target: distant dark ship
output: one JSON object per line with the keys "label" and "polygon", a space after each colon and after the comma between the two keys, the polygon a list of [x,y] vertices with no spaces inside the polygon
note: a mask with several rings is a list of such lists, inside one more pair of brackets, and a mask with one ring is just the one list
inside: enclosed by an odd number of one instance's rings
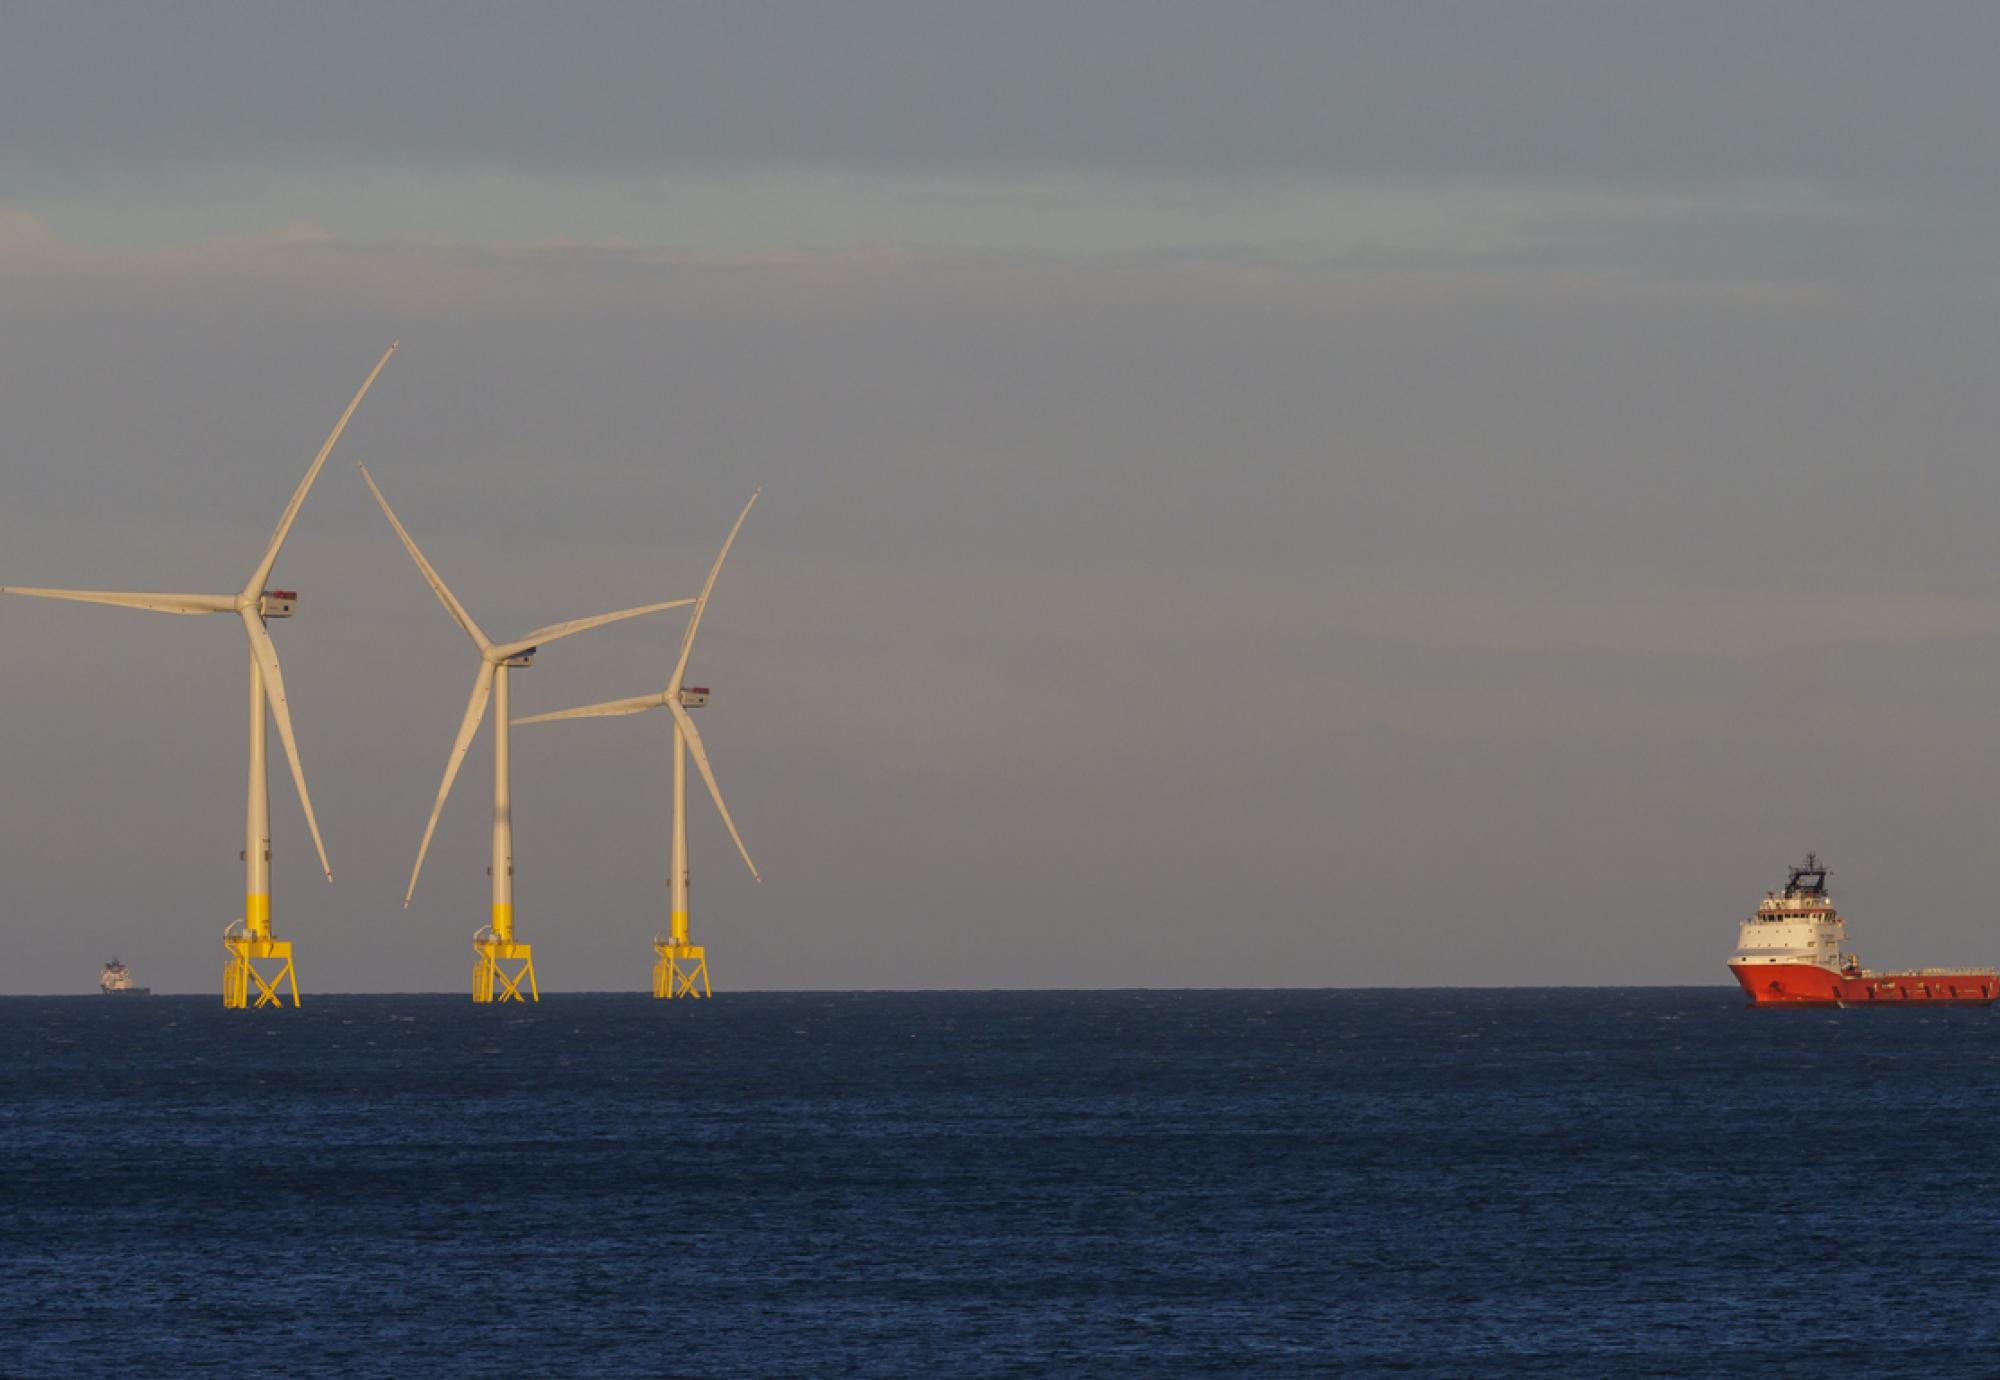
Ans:
{"label": "distant dark ship", "polygon": [[100,985],[104,994],[114,996],[145,996],[150,994],[150,988],[133,986],[126,966],[119,959],[115,958],[103,967]]}

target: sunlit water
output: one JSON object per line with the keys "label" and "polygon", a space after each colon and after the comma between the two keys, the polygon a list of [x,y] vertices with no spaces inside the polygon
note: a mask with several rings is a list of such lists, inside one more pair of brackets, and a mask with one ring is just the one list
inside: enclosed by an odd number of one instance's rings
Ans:
{"label": "sunlit water", "polygon": [[1732,988],[1526,991],[726,995],[703,1007],[621,996],[550,996],[537,1009],[474,1009],[462,996],[310,997],[300,1012],[224,1013],[215,998],[0,999],[0,1374],[684,1375],[1448,1375],[1785,1374],[1846,1369],[1927,1376],[2000,1374],[1993,1306],[2000,1157],[1991,1112],[2000,1075],[2000,1020],[1987,1010],[1746,1013]]}

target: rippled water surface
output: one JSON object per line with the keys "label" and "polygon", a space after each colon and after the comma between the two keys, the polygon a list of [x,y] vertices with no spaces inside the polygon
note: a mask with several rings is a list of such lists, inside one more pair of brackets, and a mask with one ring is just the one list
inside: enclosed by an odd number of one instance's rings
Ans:
{"label": "rippled water surface", "polygon": [[299,1012],[224,1013],[214,998],[0,999],[0,1374],[681,1375],[1358,1375],[1997,1374],[2000,1020],[1989,1010],[1746,1013],[1734,988],[1628,990],[725,995],[702,1007],[623,996],[550,995],[537,1009],[474,1009],[462,996],[311,997]]}

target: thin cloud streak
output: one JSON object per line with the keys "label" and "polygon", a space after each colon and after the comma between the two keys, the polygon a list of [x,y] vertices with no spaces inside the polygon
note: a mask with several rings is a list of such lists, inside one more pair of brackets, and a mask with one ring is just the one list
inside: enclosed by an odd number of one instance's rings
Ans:
{"label": "thin cloud streak", "polygon": [[1389,263],[1371,251],[1321,255],[1160,251],[1087,254],[897,245],[781,246],[730,251],[548,242],[494,244],[347,241],[311,221],[294,221],[267,232],[137,250],[94,250],[55,234],[39,217],[0,207],[0,290],[20,303],[57,304],[79,291],[93,299],[196,300],[217,292],[262,293],[277,289],[300,300],[399,314],[414,319],[521,309],[570,314],[601,310],[714,304],[787,313],[851,307],[860,300],[896,293],[988,301],[1204,302],[1315,310],[1352,303],[1490,298],[1531,294],[1545,299],[1686,298],[1691,294],[1773,302],[1823,300],[1841,290],[1832,283],[1710,274],[1671,280],[1621,269],[1610,255],[1596,267],[1547,264],[1514,252],[1400,250]]}

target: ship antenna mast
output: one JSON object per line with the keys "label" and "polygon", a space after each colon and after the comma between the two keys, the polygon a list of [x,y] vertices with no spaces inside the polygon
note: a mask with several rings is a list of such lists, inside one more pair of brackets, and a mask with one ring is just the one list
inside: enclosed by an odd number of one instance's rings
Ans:
{"label": "ship antenna mast", "polygon": [[1790,869],[1790,877],[1787,887],[1787,894],[1800,893],[1814,895],[1824,895],[1826,890],[1826,880],[1831,870],[1818,862],[1816,852],[1809,851],[1803,863]]}

